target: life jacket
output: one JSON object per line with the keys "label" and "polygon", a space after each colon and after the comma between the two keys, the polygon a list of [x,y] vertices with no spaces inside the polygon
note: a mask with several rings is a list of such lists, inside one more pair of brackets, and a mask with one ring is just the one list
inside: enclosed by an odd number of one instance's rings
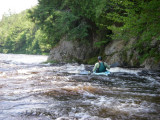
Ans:
{"label": "life jacket", "polygon": [[99,68],[97,68],[96,73],[103,72],[107,71],[106,70],[106,66],[105,68],[104,62],[99,62]]}

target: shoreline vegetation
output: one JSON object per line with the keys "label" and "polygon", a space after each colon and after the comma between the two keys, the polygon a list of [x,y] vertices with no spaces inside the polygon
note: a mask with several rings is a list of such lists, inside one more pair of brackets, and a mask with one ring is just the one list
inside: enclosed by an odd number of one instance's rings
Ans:
{"label": "shoreline vegetation", "polygon": [[[51,59],[48,61],[65,62],[78,62],[88,64],[94,64],[97,60],[96,56],[101,55],[105,61],[109,61],[109,64],[112,64],[116,62],[121,66],[126,67],[143,67],[147,69],[160,69],[160,21],[159,17],[160,15],[159,8],[160,1],[156,0],[132,0],[134,1],[126,0],[100,0],[92,0],[88,1],[84,0],[53,0],[39,0],[38,5],[28,10],[24,11],[19,14],[4,15],[0,23],[0,53],[29,54],[49,55]],[[64,41],[69,41],[76,44],[66,46],[66,44],[60,44]],[[57,59],[62,59],[61,61],[57,61]]]}

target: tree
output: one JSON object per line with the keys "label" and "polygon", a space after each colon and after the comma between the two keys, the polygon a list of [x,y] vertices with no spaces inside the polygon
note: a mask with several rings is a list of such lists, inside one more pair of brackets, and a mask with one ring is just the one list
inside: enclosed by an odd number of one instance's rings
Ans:
{"label": "tree", "polygon": [[[142,1],[136,0],[131,0],[133,1],[127,0],[122,1],[120,0],[111,0],[111,3],[113,7],[113,10],[106,16],[115,23],[108,27],[110,29],[113,31],[112,39],[123,39],[129,42],[130,38],[136,38],[135,44],[129,49],[136,49],[137,51],[141,56],[140,60],[141,60],[142,63],[146,58],[150,57],[154,57],[156,61],[160,61],[160,55],[158,51],[160,42],[160,20],[159,18],[160,14],[159,9],[160,11],[159,3],[160,5],[160,1],[156,0],[140,0]],[[158,44],[153,47],[151,44],[154,41]]]}
{"label": "tree", "polygon": [[93,36],[98,32],[100,34],[102,33],[101,37],[103,41],[108,41],[105,39],[108,39],[106,33],[108,31],[107,27],[104,27],[104,23],[108,21],[107,20],[104,15],[104,14],[108,9],[108,5],[107,0],[100,0],[102,1],[96,0],[89,0],[91,1],[83,0],[39,0],[39,2],[38,6],[33,9],[29,11],[29,17],[32,21],[38,25],[39,25],[42,30],[46,35],[48,38],[46,42],[53,46],[58,43],[61,39],[73,40],[86,41],[84,42],[91,41],[92,41]]}
{"label": "tree", "polygon": [[41,36],[39,36],[35,35],[39,32],[36,31],[39,31],[39,27],[32,22],[28,20],[27,15],[27,11],[25,11],[19,14],[10,14],[10,16],[7,15],[6,17],[5,14],[0,22],[0,43],[1,47],[0,48],[0,52],[7,53],[15,53],[40,54],[45,53],[45,51],[49,52],[50,47],[45,48],[41,49],[40,41],[39,40]]}

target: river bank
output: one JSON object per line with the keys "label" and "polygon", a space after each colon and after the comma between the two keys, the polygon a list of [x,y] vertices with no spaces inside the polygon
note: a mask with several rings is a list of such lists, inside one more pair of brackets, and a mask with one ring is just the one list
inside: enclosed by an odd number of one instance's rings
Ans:
{"label": "river bank", "polygon": [[[97,56],[102,55],[104,61],[111,65],[114,65],[114,67],[120,67],[125,68],[123,67],[130,68],[143,68],[146,70],[160,70],[160,65],[159,56],[158,54],[156,59],[156,57],[147,57],[143,58],[144,56],[138,52],[138,51],[133,48],[134,44],[136,44],[136,40],[134,39],[132,39],[127,42],[123,40],[114,40],[102,48],[101,49],[95,46],[96,42],[96,40],[89,43],[86,43],[84,44],[77,41],[67,41],[61,40],[58,45],[53,48],[50,52],[49,56],[48,61],[52,61],[68,63],[76,62],[88,64],[95,64],[96,61],[97,63],[97,57],[94,56]],[[160,46],[157,40],[155,43],[155,44],[160,47]]]}

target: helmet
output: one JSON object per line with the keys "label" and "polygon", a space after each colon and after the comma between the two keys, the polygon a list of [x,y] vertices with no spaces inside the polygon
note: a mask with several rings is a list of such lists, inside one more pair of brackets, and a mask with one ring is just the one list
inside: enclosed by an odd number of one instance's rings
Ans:
{"label": "helmet", "polygon": [[102,60],[102,57],[100,56],[98,56],[98,60]]}

